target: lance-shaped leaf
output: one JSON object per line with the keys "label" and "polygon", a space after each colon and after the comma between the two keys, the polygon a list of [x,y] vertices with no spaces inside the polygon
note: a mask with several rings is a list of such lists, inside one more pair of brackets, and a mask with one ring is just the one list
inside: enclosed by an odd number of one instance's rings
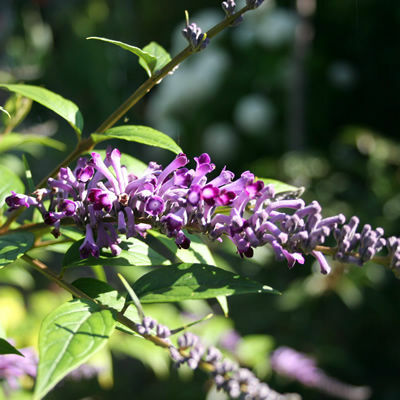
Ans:
{"label": "lance-shaped leaf", "polygon": [[88,300],[76,299],[62,305],[48,315],[43,322],[39,335],[39,357],[38,374],[35,388],[34,399],[37,400],[42,398],[68,373],[82,364],[105,344],[114,330],[116,323],[112,310],[102,309],[100,305]]}
{"label": "lance-shaped leaf", "polygon": [[155,61],[148,63],[142,58],[139,59],[139,63],[146,71],[150,70],[149,76],[151,76],[155,73],[163,68],[167,64],[171,61],[171,56],[162,46],[157,43],[153,41],[151,42],[143,48],[143,51],[150,54],[155,57]]}
{"label": "lance-shaped leaf", "polygon": [[15,354],[24,357],[17,349],[6,340],[2,338],[0,338],[0,354]]}
{"label": "lance-shaped leaf", "polygon": [[0,208],[5,204],[5,198],[11,195],[11,191],[14,191],[18,193],[24,193],[25,189],[24,185],[19,177],[13,172],[4,166],[0,165]]}
{"label": "lance-shaped leaf", "polygon": [[267,178],[263,178],[257,177],[256,179],[263,181],[265,185],[269,185],[269,184],[273,185],[273,186],[275,190],[275,194],[284,195],[288,197],[299,197],[304,192],[304,188],[302,187],[298,187],[282,182],[278,180]]}
{"label": "lance-shaped leaf", "polygon": [[65,150],[66,147],[65,144],[57,140],[44,136],[29,134],[10,133],[5,135],[0,142],[0,152],[4,152],[10,150],[10,149],[15,150],[19,149],[23,150],[25,144],[30,143],[34,143],[49,147],[61,151]]}
{"label": "lance-shaped leaf", "polygon": [[131,238],[121,242],[119,245],[122,250],[119,256],[113,256],[110,250],[106,249],[102,249],[98,258],[90,256],[89,258],[83,259],[80,257],[79,248],[83,241],[83,239],[73,244],[68,250],[64,257],[63,262],[63,267],[95,266],[95,265],[110,266],[118,266],[123,267],[128,266],[163,265],[172,264],[169,260],[159,254],[145,243],[135,238]]}
{"label": "lance-shaped leaf", "polygon": [[19,84],[0,84],[0,87],[2,87],[31,99],[41,104],[54,112],[69,122],[79,136],[81,135],[83,127],[83,118],[76,104],[49,90],[41,87],[31,85]]}
{"label": "lance-shaped leaf", "polygon": [[123,42],[105,38],[103,37],[89,37],[86,39],[93,39],[103,41],[117,46],[134,54],[139,57],[139,64],[144,68],[150,78],[153,74],[159,70],[169,62],[171,58],[167,51],[163,47],[153,41],[142,49],[138,47],[127,44]]}
{"label": "lance-shaped leaf", "polygon": [[34,235],[29,232],[20,232],[16,233],[12,233],[0,236],[0,268],[6,265],[11,263],[22,256],[25,253],[32,248],[34,241]]}
{"label": "lance-shaped leaf", "polygon": [[167,135],[152,128],[138,125],[126,125],[114,127],[101,134],[94,133],[91,135],[95,143],[98,143],[107,140],[114,139],[118,139],[135,142],[166,149],[171,151],[177,154],[182,152],[182,149],[176,144],[174,140]]}
{"label": "lance-shaped leaf", "polygon": [[213,298],[219,296],[226,296],[253,293],[271,293],[278,294],[280,293],[268,286],[241,276],[210,265],[200,264],[183,263],[159,268],[146,274],[134,283],[133,288],[142,303],[167,302],[173,302],[191,299],[204,299]]}
{"label": "lance-shaped leaf", "polygon": [[165,235],[159,232],[154,230],[150,230],[149,233],[158,240],[172,252],[179,259],[176,261],[180,261],[184,263],[202,263],[212,265],[216,265],[213,257],[208,247],[202,240],[199,236],[190,234],[185,231],[185,235],[190,239],[191,243],[189,249],[179,249],[176,245],[174,241],[169,238]]}

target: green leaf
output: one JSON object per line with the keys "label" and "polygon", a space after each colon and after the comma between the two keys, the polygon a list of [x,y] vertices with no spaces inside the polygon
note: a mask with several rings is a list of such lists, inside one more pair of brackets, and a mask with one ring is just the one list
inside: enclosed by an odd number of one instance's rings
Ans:
{"label": "green leaf", "polygon": [[153,41],[146,45],[143,49],[143,51],[150,54],[155,57],[155,61],[148,63],[142,58],[139,59],[139,63],[146,71],[151,70],[149,76],[153,75],[160,70],[167,64],[171,61],[171,57],[169,53],[160,45]]}
{"label": "green leaf", "polygon": [[121,242],[119,245],[122,249],[120,256],[113,256],[110,250],[101,250],[99,258],[91,257],[84,259],[80,259],[79,248],[83,241],[83,239],[73,244],[66,253],[63,260],[63,267],[68,267],[91,266],[97,265],[108,266],[122,266],[120,267],[130,266],[165,265],[170,264],[170,261],[163,257],[151,248],[145,243],[135,238],[131,238]]}
{"label": "green leaf", "polygon": [[39,359],[38,372],[34,396],[36,400],[43,398],[65,375],[82,364],[105,344],[114,330],[116,323],[112,311],[105,309],[91,301],[76,299],[62,305],[48,315],[43,322],[39,334]]}
{"label": "green leaf", "polygon": [[14,191],[18,193],[24,193],[25,189],[24,185],[18,176],[13,172],[4,166],[0,165],[0,183],[1,181],[0,190],[0,208],[5,204],[5,198],[11,195],[11,191]]}
{"label": "green leaf", "polygon": [[103,305],[114,309],[118,311],[122,310],[125,303],[125,299],[118,291],[108,284],[102,281],[92,278],[79,278],[71,284],[83,292]]}
{"label": "green leaf", "polygon": [[5,152],[11,149],[13,150],[18,149],[24,150],[24,146],[28,143],[35,143],[62,151],[66,148],[65,144],[57,140],[44,136],[29,134],[10,133],[5,135],[0,142],[0,152]]}
{"label": "green leaf", "polygon": [[153,66],[157,65],[157,59],[156,55],[151,54],[143,49],[143,50],[138,47],[133,46],[122,42],[101,37],[89,37],[86,39],[93,39],[103,41],[112,44],[116,45],[138,56],[140,65],[144,68],[149,76],[152,76]]}
{"label": "green leaf", "polygon": [[6,340],[2,338],[0,338],[0,354],[15,354],[24,357],[19,351]]}
{"label": "green leaf", "polygon": [[148,232],[159,241],[168,248],[171,252],[175,254],[178,259],[179,260],[185,263],[200,263],[212,265],[216,265],[213,257],[208,247],[202,240],[199,236],[190,234],[185,231],[185,235],[191,240],[190,249],[179,249],[176,245],[174,241],[169,238],[165,235],[153,230],[149,230]]}
{"label": "green leaf", "polygon": [[95,143],[98,143],[107,140],[114,139],[118,139],[135,142],[166,149],[171,151],[177,154],[182,152],[182,150],[174,141],[174,140],[165,134],[149,127],[136,125],[126,125],[122,126],[119,126],[112,128],[101,134],[95,133],[91,135]]}
{"label": "green leaf", "polygon": [[11,117],[9,113],[6,109],[1,106],[0,107],[0,111],[4,113],[8,116],[9,119],[11,119]]}
{"label": "green leaf", "polygon": [[304,188],[302,187],[298,187],[291,185],[285,183],[274,179],[257,177],[256,179],[259,180],[263,181],[265,185],[269,185],[269,184],[273,185],[273,186],[275,190],[275,194],[284,194],[291,195],[294,197],[299,197],[304,192]]}
{"label": "green leaf", "polygon": [[213,298],[219,296],[226,296],[251,293],[279,293],[270,287],[257,282],[210,265],[200,264],[183,263],[159,268],[146,274],[134,283],[133,288],[135,292],[143,303],[166,302],[172,302],[190,299],[202,299]]}
{"label": "green leaf", "polygon": [[8,118],[4,115],[2,115],[2,121],[8,133],[11,131],[23,121],[29,113],[32,105],[32,100],[19,94],[15,93],[8,98],[3,108],[10,114],[8,115],[12,118]]}
{"label": "green leaf", "polygon": [[34,235],[29,232],[20,232],[16,233],[12,233],[0,236],[0,268],[6,265],[11,263],[22,256],[25,253],[32,248],[34,241]]}
{"label": "green leaf", "polygon": [[83,127],[83,118],[78,108],[74,103],[47,89],[40,87],[31,85],[19,84],[0,84],[0,87],[6,88],[10,91],[20,94],[41,104],[67,120],[77,133],[78,137],[81,135]]}

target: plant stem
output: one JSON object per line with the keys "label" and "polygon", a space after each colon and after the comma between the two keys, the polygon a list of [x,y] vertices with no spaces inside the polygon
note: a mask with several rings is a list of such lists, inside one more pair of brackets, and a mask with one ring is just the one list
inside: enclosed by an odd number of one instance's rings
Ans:
{"label": "plant stem", "polygon": [[[196,52],[192,50],[189,45],[177,55],[165,66],[153,76],[148,79],[97,128],[94,133],[103,133],[117,123],[119,119],[123,116],[158,83],[169,73],[188,57]],[[92,135],[87,138],[79,141],[74,151],[67,156],[64,160],[45,177],[39,183],[36,188],[45,186],[49,178],[55,176],[58,172],[60,168],[65,167],[84,153],[93,149],[96,143],[93,140]],[[247,5],[240,10],[228,18],[226,18],[207,32],[207,37],[211,39],[227,27],[240,16],[250,9]],[[11,213],[4,225],[0,227],[0,234],[6,232],[13,221],[23,212],[23,207]]]}

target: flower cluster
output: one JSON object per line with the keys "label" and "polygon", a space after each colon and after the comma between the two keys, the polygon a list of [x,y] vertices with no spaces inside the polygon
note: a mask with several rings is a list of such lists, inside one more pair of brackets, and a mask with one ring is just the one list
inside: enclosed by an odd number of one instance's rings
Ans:
{"label": "flower cluster", "polygon": [[318,260],[322,273],[328,273],[330,268],[324,256],[318,249],[330,238],[334,238],[336,242],[334,257],[343,262],[351,262],[361,265],[372,258],[385,247],[388,251],[389,263],[395,269],[400,269],[400,238],[383,239],[383,228],[373,229],[367,224],[357,233],[359,221],[355,216],[346,224],[343,214],[324,218],[321,213],[321,206],[315,201],[307,206],[301,198],[288,199],[277,196],[272,185],[266,185],[247,170],[235,181],[233,173],[224,167],[218,175],[211,179],[207,176],[216,168],[207,153],[194,158],[197,166],[193,169],[185,168],[189,161],[183,152],[164,168],[152,161],[142,175],[138,177],[121,164],[121,155],[117,149],[108,150],[104,161],[98,153],[93,152],[90,159],[80,158],[75,169],[61,168],[57,178],[48,180],[48,187],[36,191],[30,196],[14,193],[5,199],[10,209],[34,206],[41,212],[45,223],[53,227],[53,234],[58,237],[61,221],[65,218],[71,219],[86,232],[85,239],[80,248],[81,258],[98,257],[100,249],[109,247],[113,255],[119,255],[121,237],[145,236],[148,229],[154,228],[174,239],[177,247],[187,249],[191,245],[183,229],[193,230],[207,235],[212,239],[221,241],[223,235],[228,237],[236,246],[240,256],[252,257],[254,248],[267,244],[271,246],[278,260],[286,260],[290,269],[296,262],[304,263],[304,254],[311,254]]}
{"label": "flower cluster", "polygon": [[192,24],[187,23],[186,27],[182,30],[182,34],[186,39],[191,47],[193,51],[198,51],[203,49],[208,45],[210,40],[207,37],[206,33],[203,33],[200,27],[198,27],[196,23],[190,23]]}
{"label": "flower cluster", "polygon": [[259,7],[264,1],[265,0],[246,0],[246,5],[251,9],[255,9]]}
{"label": "flower cluster", "polygon": [[9,388],[12,390],[18,389],[19,385],[18,382],[18,378],[27,375],[34,377],[36,376],[36,372],[38,360],[36,353],[31,347],[27,347],[19,350],[23,356],[15,354],[6,354],[0,355],[0,380],[4,379],[7,383]]}
{"label": "flower cluster", "polygon": [[196,369],[201,362],[208,363],[212,372],[212,376],[217,389],[225,391],[230,397],[235,399],[239,398],[245,400],[285,400],[294,399],[294,395],[282,395],[272,390],[267,384],[260,382],[256,376],[249,370],[244,368],[240,368],[237,364],[227,359],[223,359],[222,355],[218,349],[214,347],[205,347],[197,336],[188,332],[178,338],[178,348],[171,345],[170,350],[171,357],[175,362],[177,367],[183,364],[187,364],[192,369]]}
{"label": "flower cluster", "polygon": [[[234,14],[236,6],[236,4],[235,0],[226,0],[221,3],[221,6],[226,15],[227,19],[228,18]],[[243,17],[241,14],[239,17],[234,20],[231,24],[231,26],[236,26],[241,22],[243,21]]]}
{"label": "flower cluster", "polygon": [[147,317],[144,317],[141,324],[137,324],[137,332],[142,335],[149,335],[154,334],[158,337],[162,339],[164,339],[168,338],[171,334],[170,330],[168,327],[158,323],[157,321],[150,317],[146,316]]}
{"label": "flower cluster", "polygon": [[271,355],[271,366],[276,372],[280,374],[296,380],[306,386],[315,388],[321,391],[346,400],[365,400],[369,398],[371,394],[370,388],[364,387],[359,387],[346,384],[326,375],[316,364],[314,360],[301,353],[289,347],[280,347]]}

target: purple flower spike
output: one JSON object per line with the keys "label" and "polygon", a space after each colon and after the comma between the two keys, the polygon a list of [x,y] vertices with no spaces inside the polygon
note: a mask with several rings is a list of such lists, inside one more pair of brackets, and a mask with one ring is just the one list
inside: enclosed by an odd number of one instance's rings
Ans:
{"label": "purple flower spike", "polygon": [[145,211],[150,215],[154,217],[160,214],[164,211],[165,207],[164,202],[162,198],[158,196],[152,196],[148,198],[148,199],[145,206]]}
{"label": "purple flower spike", "polygon": [[87,258],[91,255],[94,257],[98,258],[99,256],[99,249],[97,245],[95,244],[93,236],[93,232],[91,227],[89,223],[86,226],[86,236],[83,243],[82,244],[79,249],[81,258]]}
{"label": "purple flower spike", "polygon": [[186,237],[182,231],[179,231],[177,235],[175,241],[179,249],[180,248],[187,249],[190,247],[190,243],[191,243],[190,239]]}

